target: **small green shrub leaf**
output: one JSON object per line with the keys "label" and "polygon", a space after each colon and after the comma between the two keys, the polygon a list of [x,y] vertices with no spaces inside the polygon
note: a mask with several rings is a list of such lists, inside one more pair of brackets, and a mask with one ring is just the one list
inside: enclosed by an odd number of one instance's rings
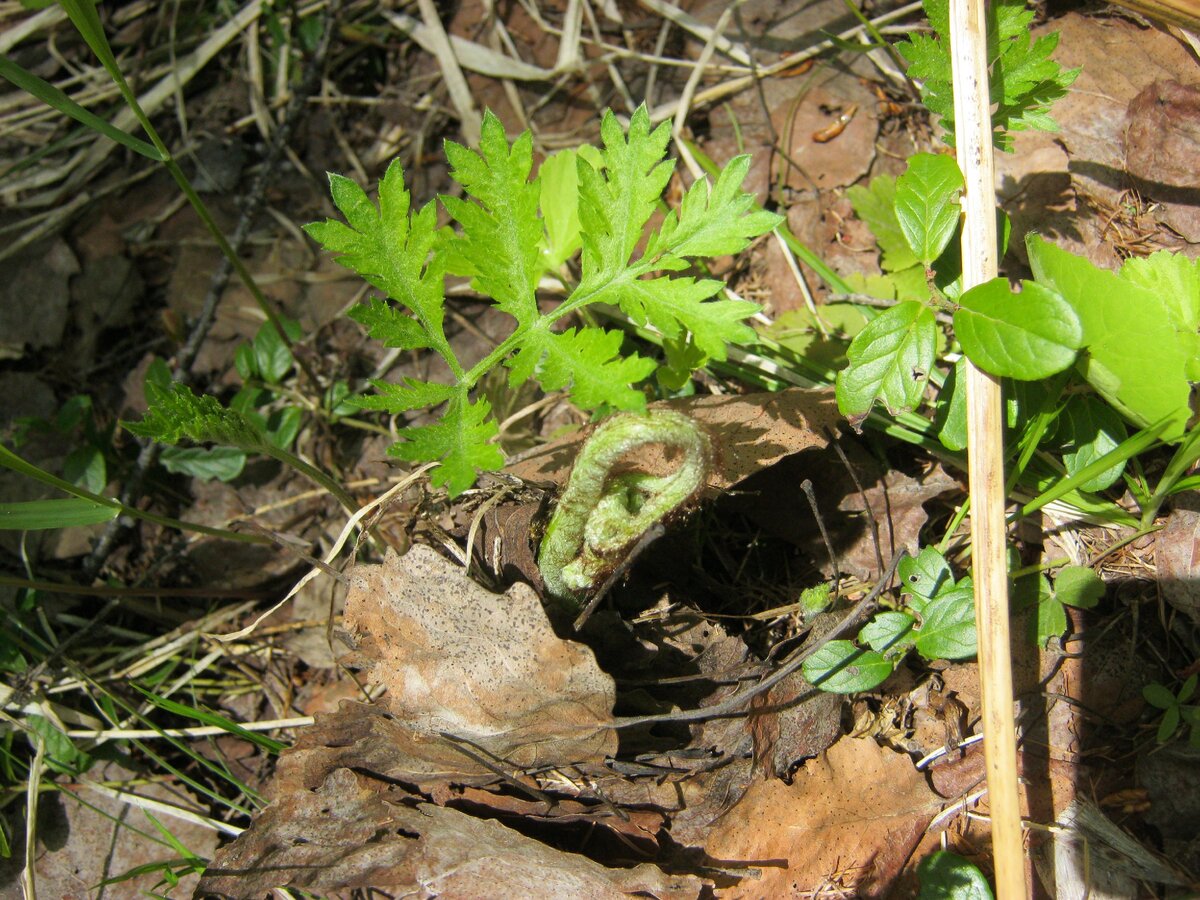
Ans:
{"label": "small green shrub leaf", "polygon": [[540,206],[546,234],[544,250],[546,268],[556,269],[575,254],[582,246],[578,209],[578,184],[577,167],[581,159],[577,151],[568,149],[555,153],[544,160],[539,168],[538,178],[540,183]]}
{"label": "small green shrub leaf", "polygon": [[879,315],[858,334],[846,352],[851,364],[837,374],[836,393],[839,409],[844,415],[861,415],[869,412],[876,401],[881,401],[892,414],[914,408],[921,400],[934,361],[937,328],[933,313],[920,302],[905,301]]}
{"label": "small green shrub leaf", "polygon": [[1151,705],[1159,709],[1165,710],[1177,705],[1177,701],[1176,697],[1168,688],[1161,684],[1157,683],[1152,683],[1145,686],[1142,691],[1144,699]]}
{"label": "small green shrub leaf", "polygon": [[878,613],[863,627],[859,634],[859,639],[867,643],[872,649],[889,656],[896,656],[912,645],[914,639],[912,633],[916,621],[914,617],[904,612],[892,610]]}
{"label": "small green shrub leaf", "polygon": [[949,851],[937,850],[921,861],[917,870],[920,881],[919,900],[995,900],[989,884],[980,869],[962,857]]}
{"label": "small green shrub leaf", "polygon": [[1099,268],[1086,259],[1073,255],[1032,233],[1027,239],[1030,263],[1037,282],[1058,294],[1074,308],[1082,327],[1083,342],[1087,352],[1081,356],[1079,369],[1090,384],[1127,419],[1144,428],[1167,422],[1159,437],[1167,441],[1183,437],[1190,417],[1191,374],[1200,356],[1200,334],[1176,327],[1166,299],[1138,283]]}
{"label": "small green shrub leaf", "polygon": [[806,679],[821,690],[833,693],[853,693],[872,689],[882,683],[893,672],[893,664],[881,654],[873,650],[865,650],[846,640],[834,640],[826,643],[802,664],[802,670]]}
{"label": "small green shrub leaf", "polygon": [[1064,604],[1079,608],[1089,609],[1094,608],[1105,595],[1106,587],[1103,581],[1090,567],[1068,566],[1059,571],[1054,582],[1055,597]]}
{"label": "small green shrub leaf", "polygon": [[0,530],[43,530],[90,525],[109,521],[119,516],[119,509],[81,498],[70,498],[20,502],[0,503]]}
{"label": "small green shrub leaf", "polygon": [[923,620],[916,637],[916,649],[928,659],[962,659],[974,656],[977,651],[977,638],[972,584],[970,578],[965,578],[953,588],[938,595],[927,603],[921,613]]}
{"label": "small green shrub leaf", "polygon": [[952,587],[954,583],[949,565],[942,554],[932,547],[924,547],[916,557],[905,556],[898,565],[898,574],[901,581],[903,592],[928,600],[947,588]]}
{"label": "small green shrub leaf", "polygon": [[898,224],[917,260],[928,266],[939,257],[956,230],[961,212],[958,197],[964,186],[963,178],[955,160],[947,156],[923,153],[910,157],[907,170],[896,180],[895,211]]}
{"label": "small green shrub leaf", "polygon": [[[1063,460],[1068,475],[1073,475],[1113,450],[1128,437],[1124,421],[1118,412],[1095,396],[1076,395],[1070,398],[1060,414],[1058,436],[1064,443]],[[1124,472],[1126,461],[1122,460],[1077,486],[1079,490],[1098,491],[1113,486]]]}
{"label": "small green shrub leaf", "polygon": [[271,322],[265,322],[259,329],[253,341],[253,351],[256,370],[264,381],[270,384],[279,384],[294,365],[294,359],[287,345]]}
{"label": "small green shrub leaf", "polygon": [[1026,380],[1040,380],[1068,368],[1074,362],[1082,341],[1082,328],[1072,306],[1049,289],[1031,282],[1024,282],[1021,293],[1012,293],[1005,278],[997,278],[966,291],[960,299],[961,308],[954,315],[955,333],[968,357],[979,367],[990,374]]}
{"label": "small green shrub leaf", "polygon": [[967,363],[965,357],[960,357],[950,371],[939,392],[935,414],[935,425],[938,429],[938,440],[948,449],[956,452],[965,449],[967,444],[967,406],[965,380]]}

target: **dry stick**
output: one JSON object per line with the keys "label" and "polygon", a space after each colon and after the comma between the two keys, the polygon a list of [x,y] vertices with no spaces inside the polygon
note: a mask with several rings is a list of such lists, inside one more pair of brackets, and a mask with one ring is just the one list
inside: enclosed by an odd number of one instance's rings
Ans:
{"label": "dry stick", "polygon": [[[997,894],[998,900],[1013,900],[1027,896],[1019,799],[1006,562],[1006,537],[1001,394],[999,380],[979,370],[967,360],[968,456],[975,596],[985,755]],[[998,274],[992,129],[987,66],[987,14],[984,0],[950,0],[949,17],[957,157],[964,176],[962,251],[964,290],[990,280]]]}
{"label": "dry stick", "polygon": [[[338,4],[330,4],[326,11],[322,37],[315,50],[304,78],[290,99],[281,125],[276,129],[273,140],[249,194],[230,242],[236,254],[249,236],[251,225],[265,203],[267,189],[277,173],[279,160],[307,104],[307,98],[317,92],[335,27]],[[200,313],[178,355],[172,379],[186,383],[190,379],[191,368],[215,319],[216,307],[232,274],[232,262],[223,255],[214,272]],[[145,441],[121,495],[121,503],[132,507],[139,499],[146,472],[156,463],[162,448],[156,441]],[[119,538],[130,526],[123,516],[111,521],[84,563],[83,570],[88,579],[94,577],[101,569]]]}

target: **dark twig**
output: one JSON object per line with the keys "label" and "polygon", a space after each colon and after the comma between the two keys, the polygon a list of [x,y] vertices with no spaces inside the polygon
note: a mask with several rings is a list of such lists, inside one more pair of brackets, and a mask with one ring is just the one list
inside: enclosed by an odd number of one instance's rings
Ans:
{"label": "dark twig", "polygon": [[800,486],[809,503],[828,553],[832,569],[832,574],[835,592],[840,584],[840,569],[835,551],[829,534],[818,506],[814,489],[811,480],[806,478],[802,482]]}

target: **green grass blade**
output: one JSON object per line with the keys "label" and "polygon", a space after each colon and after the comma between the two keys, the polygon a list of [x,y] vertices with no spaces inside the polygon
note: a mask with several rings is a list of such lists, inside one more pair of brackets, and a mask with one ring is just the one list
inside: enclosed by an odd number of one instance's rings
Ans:
{"label": "green grass blade", "polygon": [[219,727],[232,734],[251,742],[272,754],[277,754],[289,745],[258,733],[247,730],[231,720],[217,713],[180,703],[168,698],[161,697],[136,684],[132,686],[141,693],[155,706],[165,711],[197,721],[205,725]]}
{"label": "green grass blade", "polygon": [[120,509],[81,498],[6,503],[0,504],[0,530],[41,530],[90,525],[110,521],[120,514]]}
{"label": "green grass blade", "polygon": [[154,146],[120,129],[78,104],[55,86],[22,68],[6,56],[0,55],[0,75],[20,88],[53,108],[101,134],[137,153],[156,162],[162,162],[164,158]]}
{"label": "green grass blade", "polygon": [[201,533],[245,543],[272,544],[272,539],[258,534],[232,531],[178,520],[126,506],[118,501],[89,491],[55,476],[28,462],[0,444],[0,467],[7,468],[39,482],[63,491],[75,497],[115,510],[117,514],[124,514],[170,528]]}

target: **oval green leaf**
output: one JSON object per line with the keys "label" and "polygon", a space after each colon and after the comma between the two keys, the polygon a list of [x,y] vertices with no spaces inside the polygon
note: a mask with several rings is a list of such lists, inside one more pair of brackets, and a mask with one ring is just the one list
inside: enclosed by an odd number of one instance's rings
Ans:
{"label": "oval green leaf", "polygon": [[1054,291],[1026,280],[1021,293],[1012,293],[1006,279],[996,278],[964,293],[960,299],[960,308],[954,315],[955,333],[966,354],[978,367],[991,374],[1025,380],[1038,380],[1062,371],[1073,364],[1083,341],[1083,331],[1079,319],[1071,305]]}
{"label": "oval green leaf", "polygon": [[960,585],[936,597],[925,606],[922,615],[923,621],[916,637],[916,646],[921,655],[929,659],[964,659],[975,655],[977,651],[977,638],[973,594],[973,589],[965,578]]}
{"label": "oval green leaf", "polygon": [[873,650],[894,656],[900,654],[904,649],[912,644],[912,633],[916,619],[908,613],[893,610],[878,613],[860,630],[859,639],[867,643]]}
{"label": "oval green leaf", "polygon": [[1106,587],[1102,579],[1090,568],[1078,566],[1068,566],[1060,570],[1054,581],[1054,595],[1062,603],[1079,608],[1088,609],[1095,607],[1105,595]]}
{"label": "oval green leaf", "polygon": [[[1093,396],[1074,396],[1066,405],[1059,419],[1059,434],[1064,443],[1063,462],[1069,475],[1073,475],[1114,449],[1128,436],[1123,417],[1110,406]],[[1102,472],[1077,486],[1079,490],[1098,491],[1112,486],[1121,476],[1125,468],[1126,460],[1119,460]]]}
{"label": "oval green leaf", "polygon": [[892,672],[893,664],[876,651],[864,650],[847,640],[834,640],[825,644],[803,663],[802,670],[806,679],[821,690],[833,693],[852,693],[871,689],[882,683]]}

